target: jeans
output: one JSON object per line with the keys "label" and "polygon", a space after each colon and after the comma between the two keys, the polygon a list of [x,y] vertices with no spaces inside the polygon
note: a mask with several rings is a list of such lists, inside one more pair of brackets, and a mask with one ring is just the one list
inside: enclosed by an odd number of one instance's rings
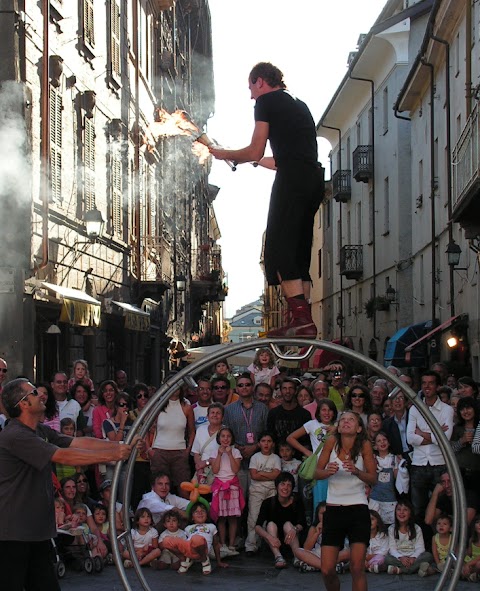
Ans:
{"label": "jeans", "polygon": [[428,552],[424,552],[416,558],[414,563],[408,568],[404,566],[398,558],[394,557],[390,554],[386,554],[384,565],[388,567],[389,566],[394,566],[399,568],[402,574],[412,574],[416,573],[419,569],[421,563],[423,562],[434,563],[433,555]]}
{"label": "jeans", "polygon": [[445,470],[445,465],[439,465],[433,466],[428,464],[424,466],[418,466],[412,465],[410,475],[410,488],[411,498],[417,522],[423,522],[425,512],[429,499],[429,495],[440,481],[440,476]]}

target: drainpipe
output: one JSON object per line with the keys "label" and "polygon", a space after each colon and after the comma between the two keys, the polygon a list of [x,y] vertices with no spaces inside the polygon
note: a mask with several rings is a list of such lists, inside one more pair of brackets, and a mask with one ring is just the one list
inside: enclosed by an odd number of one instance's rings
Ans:
{"label": "drainpipe", "polygon": [[[339,151],[338,152],[339,155],[338,164],[340,172],[342,171],[342,138],[341,129],[336,127],[329,126],[324,124],[320,125],[325,128],[334,130],[338,132],[339,139],[338,140]],[[343,343],[343,281],[343,276],[344,275],[340,274],[340,308],[339,313],[342,319],[340,326],[340,339],[342,345]],[[342,246],[341,234],[342,228],[342,205],[339,201],[339,208],[340,230],[340,246]],[[331,179],[332,177],[332,170],[331,172]]]}
{"label": "drainpipe", "polygon": [[466,9],[465,41],[465,58],[466,78],[465,82],[466,92],[466,118],[467,120],[472,110],[472,59],[471,54],[472,50],[471,48],[472,38],[471,34],[472,26],[472,3],[469,1],[465,3]]}
{"label": "drainpipe", "polygon": [[135,71],[134,76],[135,98],[135,103],[134,107],[135,113],[135,128],[137,137],[134,143],[134,173],[133,177],[134,187],[135,209],[134,217],[135,221],[135,236],[136,242],[135,255],[137,262],[137,281],[141,283],[142,273],[141,248],[141,216],[140,193],[140,184],[139,180],[140,170],[140,127],[139,84],[139,70],[140,66],[139,59],[138,15],[138,0],[132,1],[133,41],[133,49],[135,56]]}
{"label": "drainpipe", "polygon": [[[445,46],[446,74],[445,86],[446,100],[446,141],[447,152],[449,156],[449,163],[447,169],[447,200],[448,222],[448,239],[449,243],[453,243],[453,235],[452,212],[453,207],[452,200],[452,176],[451,153],[451,107],[450,84],[450,44],[445,40],[436,36],[432,32],[431,39],[444,45]],[[449,265],[450,310],[450,315],[455,317],[455,295],[454,272],[453,266]]]}
{"label": "drainpipe", "polygon": [[436,259],[435,244],[436,238],[435,215],[435,168],[434,157],[435,153],[434,142],[435,117],[434,108],[434,97],[435,93],[434,76],[434,66],[423,58],[420,63],[429,68],[430,72],[430,162],[430,188],[431,192],[430,196],[431,202],[431,263],[432,267],[431,288],[432,292],[431,297],[431,312],[432,328],[434,328],[436,307]]}
{"label": "drainpipe", "polygon": [[[375,106],[374,101],[375,97],[373,80],[354,76],[349,71],[349,76],[352,80],[356,80],[370,83],[371,87],[371,134],[372,156],[372,206],[373,210],[372,221],[372,235],[373,239],[372,252],[372,268],[373,290],[373,298],[375,298],[377,293],[376,288],[376,234],[375,213],[376,209],[375,192],[375,113]],[[377,340],[377,322],[376,311],[373,316],[373,338]]]}
{"label": "drainpipe", "polygon": [[50,187],[49,183],[50,173],[50,116],[49,93],[49,34],[50,4],[49,0],[42,0],[43,26],[43,54],[41,78],[41,150],[40,148],[42,170],[41,181],[42,217],[42,242],[41,246],[42,254],[42,258],[39,264],[34,267],[36,271],[42,270],[48,265],[49,259],[48,229],[49,211],[49,197]]}

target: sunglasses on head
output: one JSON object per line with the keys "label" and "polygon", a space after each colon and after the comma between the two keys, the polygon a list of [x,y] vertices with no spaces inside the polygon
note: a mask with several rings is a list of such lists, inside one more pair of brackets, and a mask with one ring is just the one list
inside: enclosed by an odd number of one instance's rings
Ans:
{"label": "sunglasses on head", "polygon": [[38,389],[33,389],[32,391],[26,394],[18,400],[14,407],[17,407],[20,403],[22,401],[26,399],[30,395],[32,395],[36,397],[40,394],[39,393],[37,390]]}

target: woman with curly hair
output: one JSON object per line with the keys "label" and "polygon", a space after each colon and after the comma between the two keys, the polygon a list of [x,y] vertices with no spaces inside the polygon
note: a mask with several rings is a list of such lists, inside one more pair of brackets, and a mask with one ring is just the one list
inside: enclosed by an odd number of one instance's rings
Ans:
{"label": "woman with curly hair", "polygon": [[39,396],[45,406],[45,411],[43,424],[48,426],[58,432],[60,432],[60,419],[58,406],[51,387],[49,383],[40,383],[36,385],[36,387]]}
{"label": "woman with curly hair", "polygon": [[361,416],[361,417],[366,428],[368,424],[368,415],[372,412],[373,408],[370,392],[367,387],[360,385],[355,385],[346,395],[344,403],[344,409],[353,411]]}
{"label": "woman with curly hair", "polygon": [[327,591],[338,591],[340,585],[336,569],[339,553],[344,545],[345,538],[348,538],[350,547],[350,571],[352,575],[352,591],[365,591],[367,587],[365,568],[366,551],[370,540],[370,517],[365,489],[365,485],[373,486],[377,481],[376,463],[363,421],[357,413],[346,410],[340,417],[336,432],[326,440],[318,462],[315,478],[321,480],[328,479],[327,506],[324,516],[322,539],[322,573]]}
{"label": "woman with curly hair", "polygon": [[92,416],[93,434],[95,438],[103,439],[103,435],[102,428],[103,424],[106,419],[112,419],[116,412],[115,405],[115,401],[119,393],[118,385],[112,380],[106,380],[100,384],[98,391],[98,405],[94,408]]}

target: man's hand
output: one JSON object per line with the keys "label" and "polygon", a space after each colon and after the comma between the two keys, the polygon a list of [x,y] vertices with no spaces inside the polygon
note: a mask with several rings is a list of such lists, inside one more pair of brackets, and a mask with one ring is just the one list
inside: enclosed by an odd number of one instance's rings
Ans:
{"label": "man's hand", "polygon": [[208,148],[213,157],[218,160],[224,160],[228,159],[227,152],[226,150],[221,148],[211,146]]}

